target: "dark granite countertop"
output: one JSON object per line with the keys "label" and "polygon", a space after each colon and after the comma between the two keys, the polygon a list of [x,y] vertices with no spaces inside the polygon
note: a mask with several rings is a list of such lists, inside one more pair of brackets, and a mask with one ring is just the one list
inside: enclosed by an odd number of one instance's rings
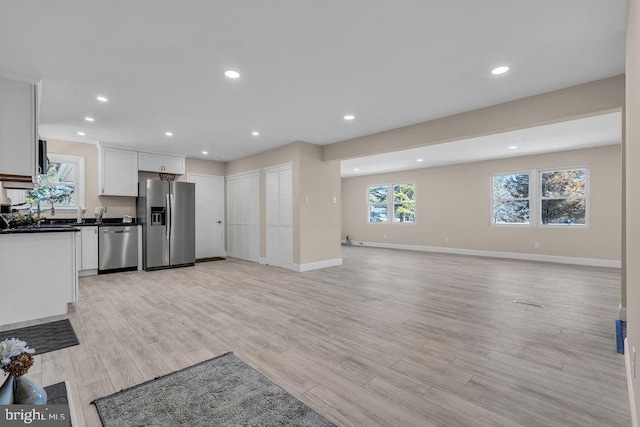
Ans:
{"label": "dark granite countertop", "polygon": [[10,229],[0,230],[0,234],[29,234],[38,233],[61,232],[76,232],[80,229],[70,225],[59,225],[55,226],[51,225],[41,225],[40,227],[30,226],[26,227],[22,227]]}
{"label": "dark granite countertop", "polygon": [[39,227],[33,226],[25,226],[17,228],[0,230],[0,234],[21,234],[25,233],[29,234],[34,233],[59,232],[67,232],[80,231],[80,227],[95,226],[99,227],[106,226],[137,226],[135,220],[131,223],[123,223],[121,218],[105,218],[101,223],[97,223],[94,218],[78,224],[75,219],[52,219],[48,218],[45,222],[44,220]]}
{"label": "dark granite countertop", "polygon": [[77,223],[75,219],[57,219],[49,218],[42,224],[45,225],[69,225],[74,227],[97,226],[133,226],[137,225],[135,219],[130,223],[123,223],[121,218],[103,218],[102,222],[98,223],[95,219],[88,219],[81,223]]}

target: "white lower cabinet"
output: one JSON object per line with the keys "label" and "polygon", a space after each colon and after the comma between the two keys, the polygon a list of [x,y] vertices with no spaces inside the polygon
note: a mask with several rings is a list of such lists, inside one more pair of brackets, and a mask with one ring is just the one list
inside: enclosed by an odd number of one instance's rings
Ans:
{"label": "white lower cabinet", "polygon": [[98,264],[98,226],[86,226],[81,228],[81,251],[80,274],[84,276],[88,275],[97,274]]}
{"label": "white lower cabinet", "polygon": [[0,235],[0,271],[2,275],[0,282],[0,325],[4,325],[66,314],[68,313],[68,304],[77,300],[76,232],[17,233]]}

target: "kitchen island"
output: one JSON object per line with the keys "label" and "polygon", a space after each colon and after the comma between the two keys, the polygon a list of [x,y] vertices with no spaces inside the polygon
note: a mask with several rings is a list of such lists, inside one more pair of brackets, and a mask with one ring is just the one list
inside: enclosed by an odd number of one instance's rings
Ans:
{"label": "kitchen island", "polygon": [[76,264],[77,260],[76,247],[77,229],[72,227],[44,227],[20,230],[7,230],[0,232],[0,326],[68,313],[68,304],[77,300],[78,278]]}

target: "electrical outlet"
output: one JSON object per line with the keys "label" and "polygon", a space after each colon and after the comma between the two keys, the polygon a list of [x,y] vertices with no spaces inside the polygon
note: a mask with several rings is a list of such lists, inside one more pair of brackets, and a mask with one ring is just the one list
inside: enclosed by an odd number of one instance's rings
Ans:
{"label": "electrical outlet", "polygon": [[387,239],[387,235],[385,233],[383,236],[383,239]]}
{"label": "electrical outlet", "polygon": [[336,204],[337,202],[337,197],[334,196],[333,199],[333,203]]}
{"label": "electrical outlet", "polygon": [[446,237],[445,240],[446,243],[449,243],[450,242],[450,238],[448,237]]}
{"label": "electrical outlet", "polygon": [[540,248],[540,244],[539,242],[535,242],[534,247],[535,249],[539,249]]}

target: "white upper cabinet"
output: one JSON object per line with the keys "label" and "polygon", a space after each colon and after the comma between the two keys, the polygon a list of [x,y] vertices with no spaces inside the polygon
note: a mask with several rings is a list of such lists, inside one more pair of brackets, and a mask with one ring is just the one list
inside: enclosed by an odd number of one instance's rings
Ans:
{"label": "white upper cabinet", "polygon": [[37,153],[37,86],[30,83],[0,77],[0,180],[33,183],[36,177]]}
{"label": "white upper cabinet", "polygon": [[180,175],[185,173],[185,157],[180,157],[149,153],[140,152],[138,155],[138,167],[140,171],[154,172],[176,174]]}
{"label": "white upper cabinet", "polygon": [[100,169],[99,178],[99,195],[118,196],[126,196],[137,197],[138,193],[138,152],[134,151],[118,149],[104,146],[100,146],[99,152],[100,156],[99,165]]}

